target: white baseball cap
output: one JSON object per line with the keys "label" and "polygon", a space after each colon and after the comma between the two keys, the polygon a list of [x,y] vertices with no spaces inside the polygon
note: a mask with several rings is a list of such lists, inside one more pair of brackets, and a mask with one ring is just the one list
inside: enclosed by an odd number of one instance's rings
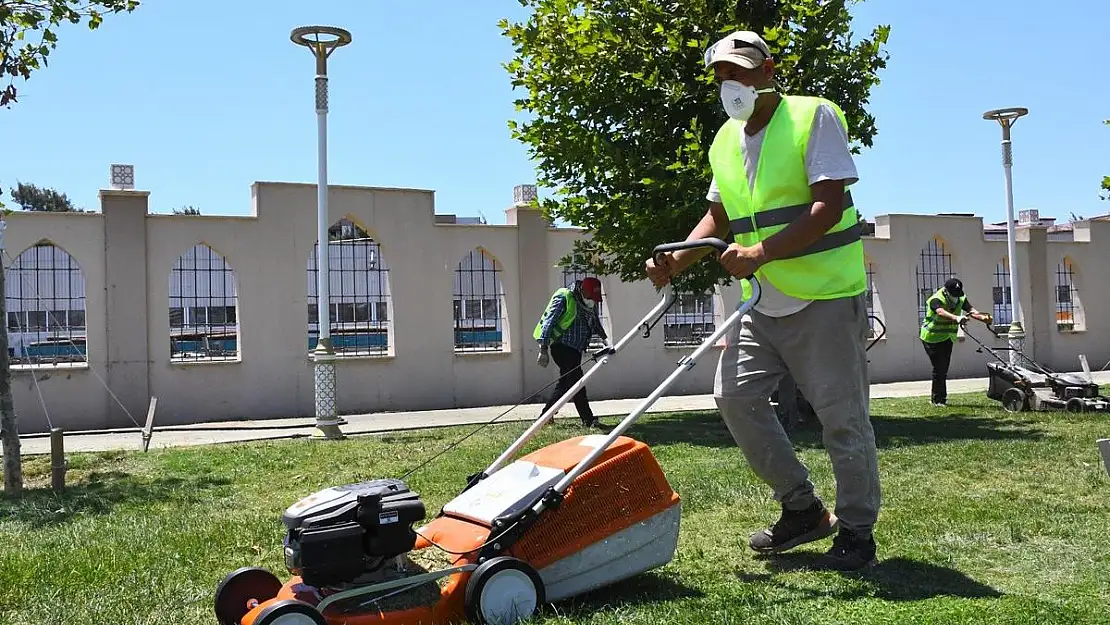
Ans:
{"label": "white baseball cap", "polygon": [[757,33],[750,31],[737,31],[721,39],[712,45],[706,50],[704,60],[707,69],[719,62],[728,62],[747,69],[754,69],[762,65],[765,60],[772,57],[770,51],[765,41]]}

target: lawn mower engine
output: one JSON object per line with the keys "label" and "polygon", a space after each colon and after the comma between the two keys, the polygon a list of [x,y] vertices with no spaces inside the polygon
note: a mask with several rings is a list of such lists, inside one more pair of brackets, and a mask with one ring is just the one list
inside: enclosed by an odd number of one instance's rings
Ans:
{"label": "lawn mower engine", "polygon": [[381,479],[325,489],[304,498],[288,508],[281,518],[288,531],[284,541],[285,564],[291,573],[301,576],[305,583],[317,587],[332,587],[350,583],[365,575],[372,575],[393,559],[412,550],[417,537],[412,525],[426,518],[425,506],[417,494],[409,490],[403,481],[392,479]]}
{"label": "lawn mower engine", "polygon": [[1072,374],[1057,374],[1047,378],[1048,382],[1057,398],[1066,401],[1072,399],[1097,399],[1099,395],[1099,385]]}

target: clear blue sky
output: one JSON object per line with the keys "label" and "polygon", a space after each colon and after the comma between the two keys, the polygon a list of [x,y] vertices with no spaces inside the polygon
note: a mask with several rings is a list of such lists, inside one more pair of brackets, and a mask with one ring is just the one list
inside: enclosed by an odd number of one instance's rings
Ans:
{"label": "clear blue sky", "polygon": [[[331,183],[435,189],[438,212],[485,216],[500,224],[514,185],[535,179],[525,148],[511,138],[505,121],[515,115],[508,75],[500,65],[513,51],[496,26],[500,17],[521,18],[524,12],[516,1],[387,2],[260,0],[146,1],[134,14],[110,17],[98,32],[66,26],[48,66],[20,85],[21,99],[12,109],[0,109],[0,182],[6,190],[18,180],[62,189],[79,205],[97,207],[97,189],[107,186],[110,162],[134,163],[138,188],[150,190],[152,212],[192,204],[207,214],[248,214],[251,183],[256,180],[316,182],[316,155],[312,57],[287,39],[291,27],[314,23],[343,25],[355,40],[331,58],[330,177]],[[1100,124],[1110,113],[1110,82],[1104,78],[1110,3],[1100,0],[986,2],[961,0],[868,0],[856,9],[858,33],[878,23],[891,23],[890,62],[871,98],[879,129],[874,146],[857,159],[862,179],[853,195],[864,214],[974,212],[994,221],[1005,217],[998,125],[980,118],[985,109],[1024,105],[1032,112],[1015,127],[1015,199],[1018,208],[1039,207],[1043,216],[1093,215],[1110,211],[1097,195],[1100,177],[1110,174],[1110,128]]]}

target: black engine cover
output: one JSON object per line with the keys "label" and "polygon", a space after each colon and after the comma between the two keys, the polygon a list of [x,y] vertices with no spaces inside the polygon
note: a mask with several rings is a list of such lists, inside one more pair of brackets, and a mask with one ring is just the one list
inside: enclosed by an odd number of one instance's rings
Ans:
{"label": "black engine cover", "polygon": [[301,576],[305,583],[314,586],[329,586],[349,582],[387,558],[407,553],[414,547],[416,539],[413,524],[424,519],[426,512],[419,495],[410,491],[403,481],[391,479],[383,479],[324,489],[303,499],[287,509],[281,518],[288,531],[284,542],[286,566],[293,574]]}

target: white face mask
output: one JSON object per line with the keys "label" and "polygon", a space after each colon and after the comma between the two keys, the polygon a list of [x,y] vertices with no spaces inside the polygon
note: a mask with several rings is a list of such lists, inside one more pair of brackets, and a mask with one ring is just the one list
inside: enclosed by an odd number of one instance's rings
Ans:
{"label": "white face mask", "polygon": [[720,94],[721,100],[726,112],[730,118],[740,121],[747,121],[753,113],[758,94],[763,93],[774,92],[773,88],[758,89],[733,80],[726,80],[721,82]]}
{"label": "white face mask", "polygon": [[593,310],[596,308],[596,304],[597,304],[594,300],[588,299],[584,299],[584,304],[588,309]]}

